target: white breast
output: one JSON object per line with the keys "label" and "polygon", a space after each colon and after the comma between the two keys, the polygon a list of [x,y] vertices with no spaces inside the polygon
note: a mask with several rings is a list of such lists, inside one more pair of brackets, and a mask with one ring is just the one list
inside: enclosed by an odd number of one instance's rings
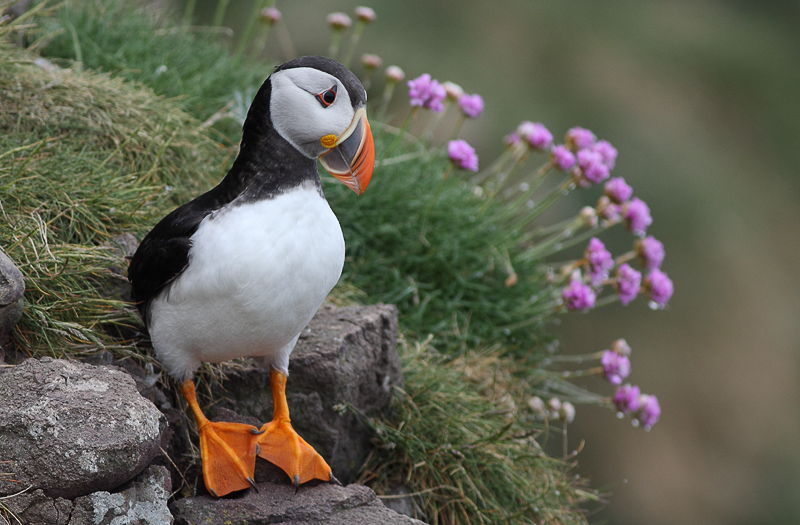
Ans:
{"label": "white breast", "polygon": [[308,184],[270,199],[223,209],[205,218],[192,238],[188,267],[152,305],[150,331],[153,344],[159,359],[176,378],[187,379],[202,362],[220,362],[243,356],[270,356],[290,344],[311,319],[340,276],[344,261],[345,247],[339,223],[328,204],[315,187]]}

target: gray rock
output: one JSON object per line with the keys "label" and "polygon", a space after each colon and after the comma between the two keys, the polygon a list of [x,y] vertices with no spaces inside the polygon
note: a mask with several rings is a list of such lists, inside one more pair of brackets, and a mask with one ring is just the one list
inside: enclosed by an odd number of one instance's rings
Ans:
{"label": "gray rock", "polygon": [[[24,524],[68,525],[72,509],[72,502],[62,498],[49,498],[42,489],[32,491],[10,497],[2,501],[3,505]],[[16,524],[12,517],[10,523]],[[1,519],[0,524],[6,525]]]}
{"label": "gray rock", "polygon": [[165,525],[173,523],[173,518],[167,504],[171,489],[171,483],[168,470],[162,466],[151,465],[118,493],[101,491],[77,498],[73,502],[74,507],[68,525]]}
{"label": "gray rock", "polygon": [[30,359],[17,366],[0,370],[0,459],[9,462],[3,465],[3,471],[12,473],[18,483],[0,479],[0,495],[12,494],[29,485],[51,497],[73,498],[103,490],[110,491],[133,478],[147,466],[159,450],[161,435],[166,426],[166,419],[151,403],[139,395],[132,378],[121,370],[49,358]]}
{"label": "gray rock", "polygon": [[10,349],[10,335],[13,329],[22,317],[23,309],[23,296],[25,287],[23,275],[7,255],[0,250],[0,363],[3,362],[4,351]]}
{"label": "gray rock", "polygon": [[[396,350],[397,326],[397,309],[392,305],[357,306],[341,308],[324,305],[303,333],[290,359],[287,399],[293,426],[330,464],[335,476],[344,483],[352,482],[372,446],[367,428],[354,413],[334,409],[338,405],[348,403],[368,417],[377,416],[390,402],[393,386],[404,387],[399,357]],[[226,369],[227,379],[212,389],[216,409],[227,408],[265,423],[273,418],[269,371],[255,365],[244,370]]]}
{"label": "gray rock", "polygon": [[293,486],[262,483],[258,485],[259,492],[247,491],[244,496],[236,499],[223,498],[217,499],[206,496],[180,499],[172,505],[176,525],[250,525],[276,523],[287,525],[424,525],[424,523],[397,513],[385,507],[370,488],[358,485],[342,487],[326,483],[303,485],[296,494]]}

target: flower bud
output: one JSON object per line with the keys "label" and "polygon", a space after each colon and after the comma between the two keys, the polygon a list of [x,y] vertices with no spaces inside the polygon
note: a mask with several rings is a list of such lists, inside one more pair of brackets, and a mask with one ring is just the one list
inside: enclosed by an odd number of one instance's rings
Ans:
{"label": "flower bud", "polygon": [[570,423],[574,420],[576,412],[575,407],[569,402],[563,402],[558,412],[559,416],[559,420],[564,421],[562,422]]}
{"label": "flower bud", "polygon": [[653,270],[659,269],[665,256],[665,252],[663,244],[652,236],[648,236],[642,239],[637,239],[634,243],[634,248],[641,266],[646,269]]}
{"label": "flower bud", "polygon": [[397,66],[392,65],[386,68],[385,74],[387,82],[397,83],[402,81],[404,79],[405,75],[403,70]]}
{"label": "flower bud", "polygon": [[611,346],[611,350],[616,353],[620,355],[626,356],[630,356],[631,352],[631,349],[625,339],[621,338],[614,341]]}
{"label": "flower bud", "polygon": [[528,406],[532,411],[543,414],[546,408],[544,403],[542,399],[537,396],[533,396],[535,397],[530,398],[528,402]]}
{"label": "flower bud", "polygon": [[329,13],[326,20],[333,30],[343,30],[347,29],[351,27],[352,23],[351,19],[345,13],[339,12]]}
{"label": "flower bud", "polygon": [[378,55],[372,54],[364,54],[361,58],[362,64],[365,70],[370,71],[374,70],[381,65],[382,61]]}
{"label": "flower bud", "polygon": [[621,414],[628,414],[634,412],[639,409],[640,403],[639,399],[640,395],[640,387],[627,384],[622,386],[618,387],[612,399],[613,404]]}
{"label": "flower bud", "polygon": [[595,209],[589,206],[581,208],[579,215],[583,225],[588,228],[595,228],[598,222],[596,213]]}
{"label": "flower bud", "polygon": [[450,81],[447,81],[443,83],[448,99],[452,101],[456,101],[464,94],[464,90],[458,85]]}
{"label": "flower bud", "polygon": [[360,21],[365,23],[369,23],[373,22],[376,18],[376,13],[372,8],[360,6],[355,8],[355,12],[356,18]]}
{"label": "flower bud", "polygon": [[277,23],[282,19],[282,15],[279,10],[274,7],[269,7],[263,9],[260,13],[260,21],[271,26]]}

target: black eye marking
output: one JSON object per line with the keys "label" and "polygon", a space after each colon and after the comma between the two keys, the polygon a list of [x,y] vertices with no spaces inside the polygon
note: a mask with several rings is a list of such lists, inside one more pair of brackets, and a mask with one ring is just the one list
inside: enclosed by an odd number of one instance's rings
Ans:
{"label": "black eye marking", "polygon": [[316,95],[317,100],[326,108],[333,104],[336,99],[337,91],[337,86],[335,85],[329,89],[323,92]]}

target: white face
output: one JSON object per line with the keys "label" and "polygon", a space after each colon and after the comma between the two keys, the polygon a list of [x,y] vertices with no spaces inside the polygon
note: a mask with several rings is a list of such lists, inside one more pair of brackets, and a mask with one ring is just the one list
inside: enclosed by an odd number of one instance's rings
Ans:
{"label": "white face", "polygon": [[[355,115],[355,111],[351,104],[349,94],[343,84],[333,76],[316,69],[303,67],[278,71],[271,76],[271,92],[270,111],[274,127],[284,138],[308,157],[316,158],[327,150],[320,141],[326,134],[338,137],[348,129]],[[318,96],[335,87],[336,93],[335,99],[327,108],[318,100]]]}

